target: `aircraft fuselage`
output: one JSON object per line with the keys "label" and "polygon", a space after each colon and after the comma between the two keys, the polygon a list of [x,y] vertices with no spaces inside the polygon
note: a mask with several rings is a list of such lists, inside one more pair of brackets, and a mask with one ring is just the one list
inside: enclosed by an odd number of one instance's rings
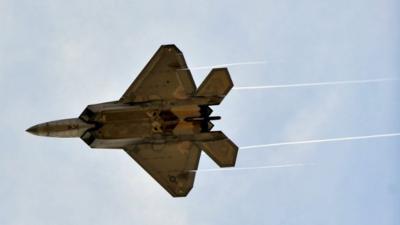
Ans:
{"label": "aircraft fuselage", "polygon": [[[212,111],[208,105],[197,105],[192,103],[194,99],[190,102],[186,101],[172,102],[154,101],[131,104],[126,104],[118,102],[110,102],[92,105],[89,105],[78,118],[60,120],[43,123],[29,128],[27,131],[35,135],[53,137],[81,137],[91,148],[119,148],[130,145],[148,143],[153,144],[185,140],[192,141],[207,140],[208,135],[204,132],[210,131],[213,125],[209,120],[219,119],[219,117],[209,117]],[[197,100],[201,104],[201,97]]]}

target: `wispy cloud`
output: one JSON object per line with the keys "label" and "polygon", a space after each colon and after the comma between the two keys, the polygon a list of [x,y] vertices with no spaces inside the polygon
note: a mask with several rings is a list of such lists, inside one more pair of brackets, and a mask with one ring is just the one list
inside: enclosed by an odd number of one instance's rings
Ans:
{"label": "wispy cloud", "polygon": [[251,167],[240,167],[224,168],[206,169],[190,170],[190,172],[220,172],[229,171],[248,170],[269,169],[286,168],[295,167],[299,167],[312,166],[317,165],[314,163],[295,163],[293,164],[272,165],[263,166]]}
{"label": "wispy cloud", "polygon": [[295,145],[304,144],[325,143],[330,142],[334,142],[349,141],[358,140],[373,139],[380,138],[395,137],[400,136],[400,133],[388,133],[384,134],[379,134],[363,136],[357,136],[345,137],[337,138],[323,139],[311,140],[301,141],[285,142],[271,143],[271,144],[253,145],[240,147],[241,150],[249,149],[264,148],[282,146]]}
{"label": "wispy cloud", "polygon": [[373,79],[357,80],[337,81],[324,82],[304,83],[289,84],[275,85],[254,86],[234,87],[233,86],[233,90],[246,90],[265,89],[288,88],[297,87],[301,87],[322,86],[336,85],[347,84],[358,84],[375,83],[388,82],[399,81],[399,78],[380,78],[378,79]]}

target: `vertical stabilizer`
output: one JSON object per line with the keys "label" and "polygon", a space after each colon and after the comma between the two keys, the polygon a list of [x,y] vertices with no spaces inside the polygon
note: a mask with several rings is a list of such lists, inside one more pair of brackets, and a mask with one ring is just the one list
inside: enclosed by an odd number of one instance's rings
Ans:
{"label": "vertical stabilizer", "polygon": [[196,96],[209,98],[210,104],[211,105],[218,105],[228,93],[231,89],[233,87],[233,83],[227,68],[215,68],[211,70],[211,71],[203,82],[198,89],[196,93]]}

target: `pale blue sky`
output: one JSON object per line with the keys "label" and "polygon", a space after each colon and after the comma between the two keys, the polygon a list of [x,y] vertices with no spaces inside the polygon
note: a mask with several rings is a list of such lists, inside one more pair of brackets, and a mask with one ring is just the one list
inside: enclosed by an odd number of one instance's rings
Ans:
{"label": "pale blue sky", "polygon": [[[268,224],[400,225],[399,137],[389,138],[239,151],[237,166],[244,167],[293,163],[317,163],[312,167],[203,173],[197,175],[194,187],[187,198],[174,199],[122,151],[92,150],[79,139],[54,139],[35,137],[24,132],[25,128],[40,122],[77,116],[89,104],[118,99],[161,44],[175,43],[184,53],[189,66],[199,66],[257,60],[274,60],[280,63],[229,68],[236,86],[243,86],[400,77],[400,3],[395,0],[344,0],[326,1],[296,0],[270,1],[105,1],[56,1],[0,0],[0,94],[3,103],[0,112],[0,132],[2,143],[0,154],[0,225],[35,224]],[[400,91],[398,82],[387,83],[264,90],[232,91],[219,108],[214,106],[215,114],[223,116],[214,129],[221,129],[240,146],[291,141],[400,132]],[[203,80],[208,70],[197,70],[192,72],[198,85]],[[215,168],[214,162],[202,155],[200,168]]]}

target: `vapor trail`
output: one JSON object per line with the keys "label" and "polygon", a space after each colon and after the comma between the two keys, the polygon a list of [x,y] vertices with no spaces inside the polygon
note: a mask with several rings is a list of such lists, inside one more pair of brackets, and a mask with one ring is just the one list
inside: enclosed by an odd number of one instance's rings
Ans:
{"label": "vapor trail", "polygon": [[261,64],[276,63],[280,63],[283,61],[251,61],[247,62],[241,62],[233,63],[223,64],[207,66],[193,67],[186,68],[180,69],[177,70],[196,70],[209,69],[217,67],[237,66],[244,65],[254,65]]}
{"label": "vapor trail", "polygon": [[291,84],[281,85],[273,85],[257,86],[237,87],[233,87],[233,90],[244,90],[263,89],[286,88],[293,87],[300,87],[321,86],[335,85],[342,84],[352,84],[373,83],[386,82],[393,81],[397,81],[400,79],[398,78],[382,78],[378,79],[374,79],[358,80],[338,81],[326,82],[306,83]]}
{"label": "vapor trail", "polygon": [[294,167],[315,166],[314,165],[316,164],[310,163],[299,163],[295,164],[291,164],[275,165],[266,166],[250,167],[240,167],[224,168],[206,169],[193,170],[189,170],[189,172],[214,172],[227,171],[246,170],[265,169],[283,168]]}
{"label": "vapor trail", "polygon": [[380,134],[364,136],[357,136],[349,137],[335,138],[327,139],[311,140],[303,141],[285,142],[275,143],[260,145],[256,145],[246,146],[240,147],[240,150],[251,149],[260,148],[264,148],[280,146],[295,145],[303,144],[324,143],[329,142],[350,141],[355,140],[372,139],[376,138],[393,137],[400,136],[400,133],[388,133],[386,134]]}

